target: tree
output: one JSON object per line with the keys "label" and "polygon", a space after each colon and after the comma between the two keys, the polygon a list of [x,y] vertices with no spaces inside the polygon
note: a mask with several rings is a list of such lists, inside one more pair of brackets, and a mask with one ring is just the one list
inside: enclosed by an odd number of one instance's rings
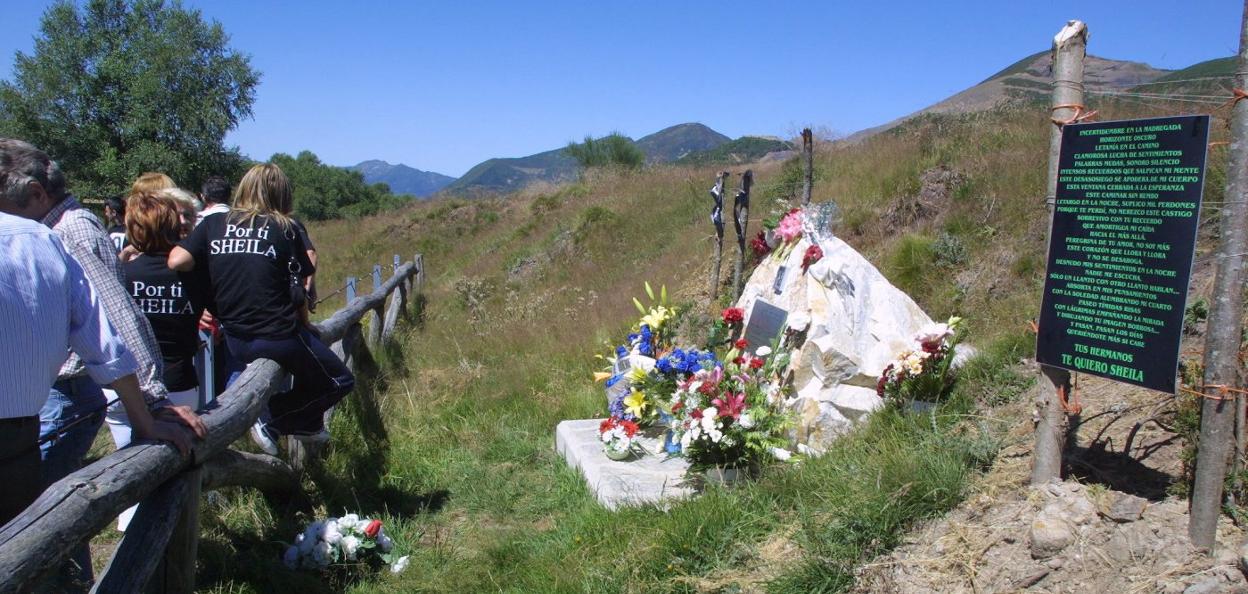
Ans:
{"label": "tree", "polygon": [[13,81],[0,81],[0,134],[30,141],[62,164],[75,194],[93,197],[122,193],[139,173],[160,170],[185,187],[196,187],[202,179],[212,174],[238,175],[244,162],[237,149],[224,147],[224,135],[251,114],[260,74],[251,68],[248,57],[227,47],[228,37],[218,22],[205,23],[199,11],[158,0],[90,0],[81,10],[72,2],[62,0],[44,12],[33,55],[16,54]]}
{"label": "tree", "polygon": [[569,143],[565,150],[567,154],[576,160],[582,169],[613,166],[628,169],[638,169],[645,163],[645,155],[629,138],[618,133],[612,133],[596,140],[591,136],[586,136],[583,143]]}
{"label": "tree", "polygon": [[314,153],[304,150],[295,157],[282,153],[274,154],[269,160],[283,169],[291,182],[296,215],[307,220],[321,220],[334,218],[366,216],[402,204],[404,200],[392,194],[388,185],[383,183],[368,185],[360,172],[323,164]]}

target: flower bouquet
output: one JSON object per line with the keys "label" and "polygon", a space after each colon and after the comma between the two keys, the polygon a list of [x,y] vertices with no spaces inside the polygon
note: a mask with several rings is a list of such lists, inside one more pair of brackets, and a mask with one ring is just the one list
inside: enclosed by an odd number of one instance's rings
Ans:
{"label": "flower bouquet", "polygon": [[620,461],[627,459],[635,453],[638,446],[635,440],[639,430],[637,423],[612,416],[604,420],[599,427],[599,435],[602,442],[604,451],[609,459]]}
{"label": "flower bouquet", "polygon": [[634,297],[633,301],[641,316],[638,322],[626,339],[625,344],[617,346],[611,356],[603,357],[609,364],[608,370],[595,374],[596,379],[605,381],[608,409],[611,416],[647,425],[659,419],[660,407],[656,395],[638,387],[655,368],[656,358],[671,351],[671,340],[668,321],[675,315],[676,310],[668,306],[666,287],[661,287],[658,299],[648,281],[644,286],[652,304],[648,308]]}
{"label": "flower bouquet", "polygon": [[915,335],[913,346],[900,353],[894,361],[885,367],[877,383],[877,394],[889,402],[900,405],[922,403],[916,406],[932,408],[951,393],[956,380],[956,375],[953,370],[954,350],[961,339],[961,318],[952,317],[946,323],[930,325]]}
{"label": "flower bouquet", "polygon": [[675,434],[693,471],[730,468],[735,469],[748,469],[756,466],[766,459],[788,459],[790,453],[782,448],[786,442],[781,434],[789,419],[780,409],[784,383],[778,380],[788,362],[788,354],[773,355],[771,347],[761,347],[752,354],[747,351],[743,340],[737,340],[728,354],[729,363],[699,369],[679,385],[672,397],[672,413],[675,418]]}
{"label": "flower bouquet", "polygon": [[287,548],[283,559],[286,566],[292,569],[325,570],[335,566],[364,565],[368,566],[389,565],[391,573],[398,573],[404,570],[408,563],[409,556],[394,557],[392,540],[385,534],[380,520],[363,518],[355,514],[347,514],[339,518],[330,518],[313,522],[301,533],[296,536],[293,544]]}

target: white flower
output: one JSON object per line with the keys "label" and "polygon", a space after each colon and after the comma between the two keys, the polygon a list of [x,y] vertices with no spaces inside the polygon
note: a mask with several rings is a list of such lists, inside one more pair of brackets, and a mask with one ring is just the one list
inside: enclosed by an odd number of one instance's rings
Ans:
{"label": "white flower", "polygon": [[792,453],[785,449],[777,447],[771,447],[770,453],[778,460],[782,461],[786,461],[790,459],[792,455]]}
{"label": "white flower", "polygon": [[766,357],[772,353],[771,347],[765,345],[758,347],[755,351],[755,355],[759,357]]}
{"label": "white flower", "polygon": [[376,538],[378,546],[383,553],[388,553],[392,549],[393,541],[380,530]]}
{"label": "white flower", "polygon": [[338,544],[343,536],[341,532],[339,523],[332,520],[324,525],[323,531],[321,537],[325,542],[331,545]]}
{"label": "white flower", "polygon": [[300,553],[299,547],[293,545],[288,547],[283,557],[283,561],[286,566],[291,569],[295,569],[297,567]]}
{"label": "white flower", "polygon": [[748,411],[741,414],[738,420],[738,425],[745,429],[751,429],[754,425],[754,421],[752,417]]}
{"label": "white flower", "polygon": [[353,535],[349,535],[342,538],[341,545],[346,559],[355,561],[357,550],[360,544],[360,539]]}
{"label": "white flower", "polygon": [[347,514],[338,520],[338,524],[345,530],[348,530],[356,525],[360,519],[358,515],[353,513],[351,514]]}
{"label": "white flower", "polygon": [[405,570],[408,564],[409,560],[409,556],[405,555],[392,563],[391,566],[390,571],[395,574],[400,573]]}

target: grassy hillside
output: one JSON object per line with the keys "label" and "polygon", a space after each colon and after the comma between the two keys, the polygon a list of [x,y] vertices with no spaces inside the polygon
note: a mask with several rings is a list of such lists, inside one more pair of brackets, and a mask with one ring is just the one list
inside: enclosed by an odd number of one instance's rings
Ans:
{"label": "grassy hillside", "polygon": [[[971,341],[986,354],[969,368],[958,398],[943,409],[935,427],[925,420],[882,412],[823,457],[789,468],[770,470],[757,482],[670,506],[606,512],[553,451],[553,428],[559,420],[600,416],[604,405],[601,389],[588,378],[599,364],[593,357],[622,336],[635,313],[629,299],[641,293],[643,281],[667,285],[692,322],[707,319],[706,289],[713,231],[707,220],[715,168],[661,167],[634,174],[594,174],[575,184],[530,188],[505,198],[473,201],[438,199],[360,221],[331,221],[310,227],[321,254],[322,293],[331,293],[334,279],[361,273],[399,253],[423,252],[429,269],[424,314],[381,359],[377,374],[353,394],[333,421],[333,449],[308,482],[317,515],[354,511],[380,515],[413,562],[407,573],[326,582],[281,566],[282,547],[310,517],[246,492],[233,492],[209,505],[203,516],[206,537],[201,549],[201,587],[213,592],[326,591],[338,587],[354,592],[837,592],[852,585],[854,568],[893,546],[913,522],[949,509],[963,497],[968,480],[995,452],[995,428],[971,411],[1015,398],[1031,381],[1010,366],[1031,351],[1025,323],[1037,313],[1045,229],[1043,169],[1050,123],[1044,108],[951,117],[924,116],[853,146],[819,146],[815,200],[836,200],[844,215],[838,233],[879,266],[894,283],[911,293],[932,317],[967,316]],[[757,166],[752,228],[768,213],[786,208],[801,187],[800,169],[795,162]],[[946,167],[950,193],[919,199],[923,172]],[[1112,105],[1096,105],[1107,118],[1158,114]],[[1219,172],[1210,176],[1206,200],[1220,201]],[[325,313],[342,304],[337,297],[323,305]]]}

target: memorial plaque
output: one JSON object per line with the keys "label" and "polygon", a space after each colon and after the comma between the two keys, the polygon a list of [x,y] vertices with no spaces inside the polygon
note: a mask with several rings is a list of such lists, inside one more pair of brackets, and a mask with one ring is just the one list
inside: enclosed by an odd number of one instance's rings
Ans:
{"label": "memorial plaque", "polygon": [[1068,125],[1063,128],[1057,190],[1037,344],[1037,361],[1169,393],[1174,393],[1179,347],[1204,181],[1209,117],[1202,115]]}
{"label": "memorial plaque", "polygon": [[744,334],[749,349],[754,350],[761,346],[770,346],[773,340],[780,336],[787,322],[787,311],[759,299],[754,302]]}

